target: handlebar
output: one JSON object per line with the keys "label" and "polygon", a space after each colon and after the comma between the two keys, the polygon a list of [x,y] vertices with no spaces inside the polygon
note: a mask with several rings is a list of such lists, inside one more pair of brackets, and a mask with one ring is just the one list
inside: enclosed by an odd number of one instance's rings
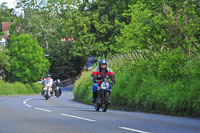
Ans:
{"label": "handlebar", "polygon": [[[106,81],[99,80],[95,80],[95,82],[101,82],[101,83]],[[111,81],[107,80],[108,83],[114,85]]]}

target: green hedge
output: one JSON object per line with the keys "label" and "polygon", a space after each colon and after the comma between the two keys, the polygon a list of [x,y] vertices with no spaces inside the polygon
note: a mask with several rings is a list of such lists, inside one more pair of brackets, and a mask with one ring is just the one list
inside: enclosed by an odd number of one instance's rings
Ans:
{"label": "green hedge", "polygon": [[[165,50],[155,57],[150,55],[151,60],[145,60],[141,58],[139,61],[135,62],[136,61],[129,62],[124,59],[123,61],[121,60],[119,64],[111,67],[115,73],[116,79],[116,85],[113,86],[113,90],[111,96],[111,100],[113,104],[113,108],[117,109],[135,111],[152,112],[164,114],[180,115],[195,116],[200,116],[200,70],[199,53],[195,55],[187,55],[178,49],[175,50]],[[79,79],[75,82],[75,86],[74,91],[75,100],[80,101],[86,103],[92,103],[90,102],[92,95],[92,90],[91,71],[89,72],[83,72]]]}
{"label": "green hedge", "polygon": [[5,82],[1,80],[0,81],[0,95],[6,95],[21,94],[32,94],[41,92],[42,84],[38,83],[27,84],[23,84],[18,82],[12,83]]}

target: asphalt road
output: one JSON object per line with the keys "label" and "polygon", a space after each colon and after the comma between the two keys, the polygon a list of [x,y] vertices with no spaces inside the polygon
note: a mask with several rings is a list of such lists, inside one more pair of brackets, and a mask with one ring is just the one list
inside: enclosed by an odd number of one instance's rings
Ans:
{"label": "asphalt road", "polygon": [[94,111],[94,107],[73,101],[73,94],[72,89],[69,87],[64,90],[63,94],[60,98],[52,97],[48,100],[44,100],[44,99],[41,95],[19,96],[0,96],[0,133],[62,133],[124,133],[128,132],[143,133],[200,133],[200,119],[191,118],[152,114],[132,112],[118,111],[111,110],[107,110],[107,112],[98,112]]}

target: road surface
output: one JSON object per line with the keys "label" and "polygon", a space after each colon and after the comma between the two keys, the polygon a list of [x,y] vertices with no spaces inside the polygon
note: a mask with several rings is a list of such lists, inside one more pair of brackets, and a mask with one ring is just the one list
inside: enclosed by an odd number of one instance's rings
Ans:
{"label": "road surface", "polygon": [[29,95],[24,96],[20,95],[10,96],[0,96],[0,133],[62,133],[130,133],[184,133],[200,133],[200,119],[191,118],[152,114],[132,112],[119,111],[111,110],[107,110],[107,112],[95,112],[93,106],[83,104],[73,101],[73,93],[71,87],[66,87],[61,97],[60,98],[52,97],[48,100],[44,100],[44,98],[40,95]]}

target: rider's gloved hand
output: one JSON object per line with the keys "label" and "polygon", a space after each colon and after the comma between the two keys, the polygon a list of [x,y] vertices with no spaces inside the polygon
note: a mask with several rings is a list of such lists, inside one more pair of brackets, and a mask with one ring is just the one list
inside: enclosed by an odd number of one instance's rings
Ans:
{"label": "rider's gloved hand", "polygon": [[112,84],[115,84],[115,80],[112,80]]}

